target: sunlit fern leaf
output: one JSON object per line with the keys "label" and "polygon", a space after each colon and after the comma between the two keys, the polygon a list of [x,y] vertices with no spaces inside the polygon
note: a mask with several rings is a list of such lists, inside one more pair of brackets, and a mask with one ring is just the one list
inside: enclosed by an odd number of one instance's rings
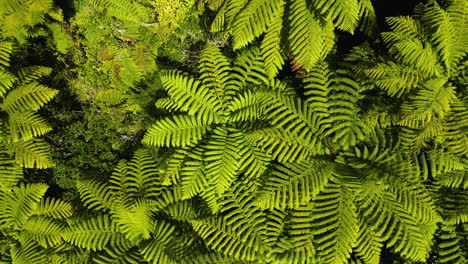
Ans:
{"label": "sunlit fern leaf", "polygon": [[158,108],[166,110],[173,112],[174,111],[180,111],[182,107],[183,106],[178,105],[174,100],[168,97],[169,98],[162,98],[157,100],[155,104],[156,108]]}
{"label": "sunlit fern leaf", "polygon": [[34,112],[30,111],[25,112],[16,112],[9,115],[9,126],[11,135],[14,142],[23,141],[27,141],[33,139],[34,137],[43,135],[52,130],[52,128],[46,123],[45,119],[40,116]]}
{"label": "sunlit fern leaf", "polygon": [[206,149],[204,153],[204,159],[206,162],[206,176],[210,185],[216,185],[216,192],[221,194],[229,188],[236,177],[240,165],[239,162],[239,150],[237,146],[242,142],[242,135],[240,131],[233,129],[228,129],[219,127],[215,129],[204,147]]}
{"label": "sunlit fern leaf", "polygon": [[467,52],[468,42],[466,38],[467,31],[466,26],[467,20],[466,15],[468,12],[468,6],[466,2],[462,1],[450,1],[450,5],[447,11],[441,8],[436,1],[430,1],[421,11],[420,19],[428,32],[429,36],[429,40],[440,57],[440,63],[444,66],[447,76],[457,75],[456,68],[457,63],[465,56]]}
{"label": "sunlit fern leaf", "polygon": [[261,53],[264,61],[267,74],[271,78],[275,77],[281,69],[284,63],[281,46],[282,46],[281,40],[282,38],[283,21],[284,11],[284,7],[281,3],[280,6],[273,15],[269,25],[267,25],[268,29],[265,34],[260,46]]}
{"label": "sunlit fern leaf", "polygon": [[[326,42],[331,40],[327,35],[333,35],[333,26],[331,26],[329,21],[321,22],[319,17],[315,16],[309,9],[305,0],[293,0],[291,3],[289,15],[290,25],[291,28],[288,34],[291,51],[297,61],[307,70],[312,68],[319,60],[323,58],[323,55],[328,53]],[[322,3],[327,3],[326,1],[322,1]]]}
{"label": "sunlit fern leaf", "polygon": [[332,81],[332,73],[325,62],[318,62],[305,76],[303,82],[305,83],[304,88],[305,89],[304,94],[307,98],[306,97],[306,101],[309,107],[319,118],[319,130],[321,131],[329,125],[326,122],[329,116],[329,112],[331,104],[330,100],[330,96]]}
{"label": "sunlit fern leaf", "polygon": [[152,236],[150,234],[152,227],[153,223],[151,208],[148,203],[144,200],[133,200],[131,204],[124,201],[114,201],[112,209],[112,213],[113,219],[118,227],[129,241],[139,241],[142,239],[148,239]]}
{"label": "sunlit fern leaf", "polygon": [[206,177],[206,173],[204,169],[203,162],[194,160],[196,161],[188,161],[184,163],[184,167],[182,168],[180,178],[181,176],[181,188],[183,195],[182,197],[185,199],[189,199],[202,192],[209,184]]}
{"label": "sunlit fern leaf", "polygon": [[414,67],[410,66],[406,66],[400,65],[390,61],[383,63],[379,63],[371,67],[364,70],[365,75],[375,80],[375,84],[389,95],[392,96],[400,97],[404,95],[413,89],[419,86],[422,81],[427,77]]}
{"label": "sunlit fern leaf", "polygon": [[0,222],[2,222],[17,229],[21,229],[26,222],[34,213],[38,206],[39,201],[43,198],[49,186],[41,183],[36,183],[34,184],[22,184],[13,188],[11,192],[7,193],[2,201],[2,206],[0,209],[1,214],[0,217]]}
{"label": "sunlit fern leaf", "polygon": [[284,4],[284,0],[250,0],[236,17],[233,23],[233,39],[234,43],[233,48],[238,49],[246,46],[250,43],[257,37],[264,33],[275,17],[275,15]]}
{"label": "sunlit fern leaf", "polygon": [[334,85],[330,99],[331,100],[330,113],[328,120],[330,127],[323,132],[325,136],[331,135],[333,137],[333,141],[337,143],[345,150],[356,145],[359,141],[364,140],[365,136],[371,133],[370,128],[366,126],[360,118],[359,115],[358,101],[363,97],[360,92],[360,88],[357,82],[347,76],[349,74],[344,72],[344,71],[335,78],[336,85]]}
{"label": "sunlit fern leaf", "polygon": [[233,65],[232,70],[233,70],[232,77],[232,84],[238,88],[242,87],[247,83],[251,83],[259,85],[269,84],[270,82],[261,56],[260,49],[253,47],[244,52],[240,53],[236,58]]}
{"label": "sunlit fern leaf", "polygon": [[18,164],[22,164],[26,168],[36,168],[40,169],[49,168],[54,165],[47,143],[40,139],[32,139],[32,140],[12,142],[9,147],[9,151],[13,154]]}
{"label": "sunlit fern leaf", "polygon": [[402,104],[401,108],[402,114],[402,119],[398,124],[409,126],[417,126],[418,123],[422,123],[429,122],[435,116],[439,118],[444,118],[445,116],[450,110],[451,103],[455,100],[456,96],[455,91],[455,87],[451,86],[445,79],[434,79],[426,82],[425,81],[424,88],[418,90],[416,94],[410,96],[408,101]]}
{"label": "sunlit fern leaf", "polygon": [[173,71],[162,72],[160,76],[162,82],[170,97],[180,106],[180,110],[187,111],[189,115],[197,115],[198,119],[213,120],[215,114],[221,107],[214,91],[211,90],[199,81],[194,79],[194,78],[180,72]]}
{"label": "sunlit fern leaf", "polygon": [[95,216],[84,218],[68,226],[63,233],[64,240],[76,246],[94,251],[98,250],[102,250],[105,246],[110,245],[112,246],[124,244],[129,244],[129,242],[125,239],[123,234],[119,231],[115,222],[111,220],[110,216],[107,214],[100,214]]}
{"label": "sunlit fern leaf", "polygon": [[[425,45],[424,41],[414,36],[421,34],[421,28],[416,21],[408,17],[398,17],[396,18],[388,18],[387,20],[391,28],[395,32],[386,32],[382,33],[382,39],[387,46],[390,53],[392,55],[399,61],[406,65],[412,65],[421,70],[423,74],[438,75],[442,73],[438,62],[437,54],[430,45]],[[406,32],[402,30],[403,28]]]}
{"label": "sunlit fern leaf", "polygon": [[116,89],[109,89],[104,91],[100,92],[96,95],[95,100],[100,101],[109,106],[113,106],[118,105],[122,103],[126,100],[128,95],[124,92]]}
{"label": "sunlit fern leaf", "polygon": [[89,2],[99,10],[104,12],[108,15],[124,21],[137,22],[144,22],[148,19],[146,14],[145,14],[143,6],[130,0],[92,0]]}
{"label": "sunlit fern leaf", "polygon": [[270,247],[275,247],[281,238],[281,235],[286,231],[285,227],[287,213],[283,210],[272,209],[274,210],[265,210],[266,216],[266,227],[264,242]]}
{"label": "sunlit fern leaf", "polygon": [[22,169],[10,156],[3,153],[1,154],[0,155],[0,191],[8,191],[12,189],[18,182],[20,180],[23,178],[23,173]]}
{"label": "sunlit fern leaf", "polygon": [[157,163],[151,156],[149,151],[145,149],[140,149],[135,152],[133,157],[127,164],[127,168],[125,176],[125,185],[128,198],[129,197],[153,198],[157,196],[160,189],[160,185],[159,172],[157,168]]}
{"label": "sunlit fern leaf", "polygon": [[311,204],[305,204],[291,210],[289,210],[284,222],[284,232],[280,237],[275,250],[278,251],[273,262],[278,264],[283,263],[296,263],[305,264],[318,262],[316,249],[313,243],[313,226],[312,222],[313,218]]}
{"label": "sunlit fern leaf", "polygon": [[190,199],[186,200],[178,201],[174,203],[163,209],[163,212],[169,215],[172,219],[179,220],[187,220],[199,218],[202,214],[204,214],[202,206],[200,204],[200,200],[194,199]]}
{"label": "sunlit fern leaf", "polygon": [[465,171],[457,171],[459,172],[445,173],[443,174],[438,177],[440,182],[442,186],[452,188],[459,188],[468,189],[468,173]]}
{"label": "sunlit fern leaf", "polygon": [[334,0],[328,1],[323,0],[319,1],[312,1],[312,7],[321,13],[326,15],[330,17],[337,28],[350,33],[353,33],[356,28],[359,17],[360,11],[360,4],[358,0]]}
{"label": "sunlit fern leaf", "polygon": [[310,142],[319,137],[318,132],[318,118],[314,115],[314,111],[309,106],[309,105],[296,97],[290,96],[285,96],[279,92],[277,93],[265,93],[260,95],[265,97],[266,107],[265,105],[264,115],[270,119],[273,126],[283,129],[292,135],[296,136],[306,142]]}
{"label": "sunlit fern leaf", "polygon": [[255,260],[263,246],[262,236],[265,228],[265,218],[259,209],[253,205],[253,197],[251,191],[248,190],[249,186],[242,186],[242,183],[236,185],[224,195],[224,200],[221,205],[222,217],[212,217],[202,220],[190,220],[191,225],[204,241],[209,248],[230,256],[236,260]]}
{"label": "sunlit fern leaf", "polygon": [[230,100],[229,104],[230,116],[230,121],[235,122],[242,121],[240,122],[257,120],[262,116],[263,106],[259,101],[256,95],[251,91],[246,91],[239,94],[235,97]]}
{"label": "sunlit fern leaf", "polygon": [[26,111],[35,111],[39,109],[46,103],[50,101],[58,92],[57,90],[49,88],[46,86],[33,82],[28,84],[17,87],[8,93],[5,98],[1,105],[2,109],[10,114],[17,112]]}
{"label": "sunlit fern leaf", "polygon": [[358,29],[363,32],[372,37],[376,36],[377,32],[377,17],[373,6],[371,0],[361,0],[360,2],[359,0],[360,8],[359,13],[360,21],[359,19]]}
{"label": "sunlit fern leaf", "polygon": [[140,251],[146,261],[153,264],[163,263],[172,264],[178,263],[170,257],[172,257],[168,251],[168,245],[173,238],[173,234],[175,230],[175,227],[169,223],[164,221],[159,220],[155,221],[152,227],[152,239],[148,240],[143,246]]}
{"label": "sunlit fern leaf", "polygon": [[34,211],[34,215],[50,217],[56,219],[66,219],[70,217],[73,213],[73,208],[71,204],[57,198],[51,197],[44,197],[39,203]]}
{"label": "sunlit fern leaf", "polygon": [[252,144],[258,146],[263,151],[267,153],[272,159],[276,159],[281,162],[298,160],[296,161],[304,160],[311,156],[315,155],[319,153],[324,153],[324,147],[318,139],[314,139],[306,145],[304,141],[291,134],[287,131],[280,129],[266,128],[249,133],[245,135],[246,140]]}
{"label": "sunlit fern leaf", "polygon": [[211,90],[215,95],[217,99],[217,104],[221,105],[224,109],[226,103],[226,99],[230,99],[229,97],[225,96],[226,90],[229,85],[231,72],[232,71],[228,59],[222,54],[220,49],[213,45],[208,44],[202,51],[200,55],[199,65],[198,66],[200,74],[200,81],[206,88]]}
{"label": "sunlit fern leaf", "polygon": [[17,77],[5,70],[0,68],[0,98],[3,98],[6,93],[12,88],[14,84],[17,80]]}
{"label": "sunlit fern leaf", "polygon": [[314,160],[292,163],[285,163],[275,166],[260,190],[258,194],[257,202],[260,207],[265,208],[297,208],[310,202],[318,193],[324,189],[328,181],[332,176],[332,172],[333,168],[330,162]]}
{"label": "sunlit fern leaf", "polygon": [[10,250],[13,263],[23,264],[34,263],[43,264],[50,263],[48,256],[46,252],[38,243],[31,239],[27,239],[21,244],[16,244],[12,246]]}
{"label": "sunlit fern leaf", "polygon": [[381,190],[376,189],[372,190],[367,190],[366,196],[371,197],[363,199],[368,201],[363,206],[363,215],[371,228],[385,243],[387,247],[392,247],[394,251],[411,260],[420,261],[425,261],[428,255],[428,250],[424,239],[415,218],[407,212],[407,208],[403,207],[399,202],[394,194]]}
{"label": "sunlit fern leaf", "polygon": [[438,250],[438,259],[440,263],[461,264],[466,263],[467,259],[466,260],[466,255],[461,245],[461,240],[456,231],[456,225],[444,223],[441,227],[440,235],[439,233],[438,237],[439,241],[437,244]]}
{"label": "sunlit fern leaf", "polygon": [[[109,180],[109,184],[108,186],[109,190],[115,194],[126,193],[125,177],[127,172],[127,161],[125,160],[120,160],[116,166],[115,166],[113,171]],[[99,184],[98,187],[100,189],[105,190],[105,184]]]}
{"label": "sunlit fern leaf", "polygon": [[49,218],[41,217],[32,217],[23,225],[23,234],[25,237],[29,237],[38,242],[39,245],[45,248],[53,247],[62,243],[62,233],[65,227],[65,224]]}
{"label": "sunlit fern leaf", "polygon": [[[145,263],[145,261],[141,255],[137,248],[132,248],[122,252],[121,250],[115,250],[115,248],[106,248],[106,250],[98,252],[98,254],[93,254],[92,263],[101,264],[136,264]],[[75,264],[84,263],[90,263],[90,260],[86,261],[83,261]]]}
{"label": "sunlit fern leaf", "polygon": [[202,138],[210,129],[211,122],[204,119],[200,120],[194,116],[186,115],[180,115],[178,116],[168,117],[157,121],[152,125],[143,139],[143,143],[154,146],[166,146],[183,147],[200,141]]}
{"label": "sunlit fern leaf", "polygon": [[[6,67],[9,67],[10,65],[10,59],[11,55],[13,52],[14,48],[14,44],[11,42],[0,42],[0,64]],[[19,2],[20,1],[16,2],[19,3]]]}
{"label": "sunlit fern leaf", "polygon": [[249,143],[246,139],[244,134],[243,137],[243,141],[239,141],[239,153],[240,157],[239,162],[240,166],[238,171],[242,173],[248,178],[257,178],[261,176],[266,170],[268,165],[270,164],[271,158],[268,154],[261,151],[260,147]]}
{"label": "sunlit fern leaf", "polygon": [[355,195],[349,190],[335,183],[330,182],[324,190],[314,198],[312,202],[313,206],[312,213],[313,220],[312,224],[314,229],[314,240],[319,257],[321,263],[346,263],[356,242],[359,229],[357,217],[357,209],[355,203]]}
{"label": "sunlit fern leaf", "polygon": [[106,184],[100,183],[96,181],[84,180],[80,180],[75,183],[80,196],[81,200],[86,207],[92,210],[101,210],[106,211],[110,209],[111,205],[111,192]]}
{"label": "sunlit fern leaf", "polygon": [[435,203],[432,198],[430,193],[423,185],[419,184],[411,184],[401,182],[388,190],[393,193],[403,208],[405,208],[407,213],[411,215],[415,219],[417,223],[422,224],[430,224],[434,226],[442,220],[442,219],[436,210]]}
{"label": "sunlit fern leaf", "polygon": [[358,238],[356,242],[355,249],[356,254],[364,261],[364,264],[380,264],[381,257],[381,253],[383,246],[382,240],[372,229],[360,215],[359,220],[359,231]]}
{"label": "sunlit fern leaf", "polygon": [[449,112],[443,126],[443,134],[445,138],[445,142],[450,152],[462,156],[468,154],[468,133],[466,133],[468,130],[468,109],[459,99],[455,99],[452,104]]}
{"label": "sunlit fern leaf", "polygon": [[22,85],[27,84],[40,79],[51,74],[52,72],[52,68],[43,66],[30,66],[26,67],[23,67],[18,70],[17,75],[19,80]]}

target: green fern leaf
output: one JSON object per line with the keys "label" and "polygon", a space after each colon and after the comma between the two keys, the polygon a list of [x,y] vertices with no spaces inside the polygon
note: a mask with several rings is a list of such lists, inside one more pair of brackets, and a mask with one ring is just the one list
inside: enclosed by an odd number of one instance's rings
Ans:
{"label": "green fern leaf", "polygon": [[356,242],[359,228],[357,218],[357,209],[354,203],[355,195],[349,190],[331,182],[312,202],[313,206],[312,212],[314,233],[314,239],[321,263],[346,263]]}
{"label": "green fern leaf", "polygon": [[5,98],[1,106],[2,109],[10,114],[17,112],[26,111],[35,111],[39,109],[46,103],[50,101],[58,92],[57,90],[49,88],[43,85],[38,84],[33,82],[25,85],[20,86],[11,91]]}
{"label": "green fern leaf", "polygon": [[73,213],[73,208],[71,204],[63,201],[59,199],[51,197],[46,197],[40,201],[35,210],[33,214],[40,216],[44,216],[56,219],[66,219],[70,217]]}

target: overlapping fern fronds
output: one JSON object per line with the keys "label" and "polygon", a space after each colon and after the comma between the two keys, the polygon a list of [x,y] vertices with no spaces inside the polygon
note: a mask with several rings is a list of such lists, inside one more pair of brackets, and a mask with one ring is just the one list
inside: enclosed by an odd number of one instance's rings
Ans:
{"label": "overlapping fern fronds", "polygon": [[267,74],[273,78],[283,66],[285,58],[292,57],[308,71],[332,50],[335,42],[334,28],[353,33],[358,27],[371,35],[375,31],[375,15],[371,2],[366,0],[348,0],[318,1],[296,0],[291,1],[277,0],[252,0],[246,1],[226,0],[219,10],[212,27],[212,31],[220,31],[224,29],[232,32],[234,49],[239,49],[245,47],[261,37],[261,55],[265,63]]}

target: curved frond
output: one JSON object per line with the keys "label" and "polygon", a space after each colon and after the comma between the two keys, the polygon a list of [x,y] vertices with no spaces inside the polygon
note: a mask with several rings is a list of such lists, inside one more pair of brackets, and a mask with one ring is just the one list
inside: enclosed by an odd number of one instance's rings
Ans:
{"label": "curved frond", "polygon": [[211,129],[210,126],[211,122],[204,120],[200,120],[194,116],[186,115],[179,115],[177,116],[169,117],[156,121],[148,131],[143,139],[143,143],[154,146],[166,146],[183,147],[197,142]]}
{"label": "curved frond", "polygon": [[314,240],[319,257],[321,263],[331,263],[335,264],[342,263],[346,263],[356,242],[359,228],[357,217],[357,209],[354,202],[355,196],[350,190],[333,183],[329,183],[325,189],[319,194],[315,198],[312,202],[313,206],[312,213],[313,220],[312,224],[314,231]]}
{"label": "curved frond", "polygon": [[62,200],[56,198],[50,197],[46,197],[40,201],[33,213],[34,215],[50,217],[56,219],[65,219],[69,217],[73,214],[73,208],[71,204]]}
{"label": "curved frond", "polygon": [[22,184],[12,189],[11,192],[7,193],[2,202],[2,206],[0,208],[0,222],[5,224],[14,226],[17,229],[21,229],[23,226],[34,213],[37,208],[40,201],[43,197],[49,186],[41,183],[35,183],[33,184]]}
{"label": "curved frond", "polygon": [[39,109],[46,103],[50,101],[58,92],[57,90],[46,87],[48,86],[41,85],[35,82],[27,84],[17,87],[8,93],[3,102],[1,106],[3,110],[4,110],[11,114],[18,112],[31,111],[35,111]]}
{"label": "curved frond", "polygon": [[36,168],[40,169],[49,168],[54,165],[51,154],[49,150],[47,143],[40,139],[31,139],[33,140],[20,141],[12,142],[9,147],[9,151],[14,155],[15,159],[18,164],[22,164],[26,168]]}
{"label": "curved frond", "polygon": [[215,93],[199,81],[183,73],[176,71],[168,71],[161,73],[160,77],[162,82],[170,97],[180,106],[180,110],[187,111],[189,115],[196,115],[199,120],[205,120],[210,123],[215,117],[216,113],[220,110],[221,106]]}
{"label": "curved frond", "polygon": [[110,245],[117,245],[128,244],[129,242],[125,240],[123,234],[120,233],[114,221],[113,222],[108,214],[101,214],[96,216],[83,219],[81,219],[68,227],[63,233],[64,240],[76,246],[95,251],[104,249],[105,246]]}
{"label": "curved frond", "polygon": [[246,46],[250,43],[257,37],[264,33],[269,25],[272,23],[274,18],[282,19],[275,16],[279,9],[281,9],[284,4],[284,0],[250,0],[235,18],[232,26],[233,30],[234,49],[239,49]]}
{"label": "curved frond", "polygon": [[75,183],[80,196],[81,200],[87,208],[94,210],[106,210],[110,209],[111,205],[111,192],[106,184],[103,184],[96,181],[88,181],[80,180]]}

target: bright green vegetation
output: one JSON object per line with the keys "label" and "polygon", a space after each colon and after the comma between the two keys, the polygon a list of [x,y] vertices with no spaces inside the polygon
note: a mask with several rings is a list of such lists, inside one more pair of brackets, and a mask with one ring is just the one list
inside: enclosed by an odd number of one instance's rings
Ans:
{"label": "bright green vegetation", "polygon": [[0,263],[27,264],[119,263],[188,264],[258,264],[392,264],[421,263],[466,264],[468,257],[468,1],[450,0],[391,1],[351,0],[0,0]]}

